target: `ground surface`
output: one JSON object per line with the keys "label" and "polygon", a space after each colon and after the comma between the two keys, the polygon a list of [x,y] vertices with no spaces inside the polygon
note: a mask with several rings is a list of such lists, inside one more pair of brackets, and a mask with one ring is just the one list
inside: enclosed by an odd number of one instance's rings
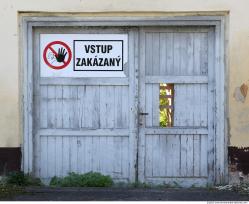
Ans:
{"label": "ground surface", "polygon": [[26,189],[26,193],[14,197],[10,200],[21,201],[161,201],[159,200],[166,201],[214,201],[212,200],[219,201],[236,201],[238,200],[243,201],[249,200],[249,196],[241,195],[235,192],[225,191],[220,191],[205,189],[169,189],[171,188],[163,189],[157,189],[135,188],[51,188],[47,187],[35,188],[30,188],[30,187]]}

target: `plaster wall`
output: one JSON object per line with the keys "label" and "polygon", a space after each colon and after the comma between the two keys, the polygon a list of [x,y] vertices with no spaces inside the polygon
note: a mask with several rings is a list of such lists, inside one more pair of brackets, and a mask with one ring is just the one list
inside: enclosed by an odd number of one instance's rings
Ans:
{"label": "plaster wall", "polygon": [[177,15],[198,15],[202,14],[213,15],[227,15],[228,51],[229,68],[228,73],[229,77],[227,82],[228,104],[229,102],[228,118],[230,137],[230,145],[235,146],[249,146],[249,97],[247,96],[242,100],[238,97],[234,97],[234,91],[243,84],[249,85],[249,20],[249,14],[248,10],[249,6],[249,1],[245,0],[190,0],[186,1],[176,0],[115,0],[93,0],[89,1],[85,0],[44,0],[40,1],[28,0],[0,0],[0,61],[0,103],[1,107],[0,122],[0,147],[19,147],[22,142],[21,133],[21,128],[19,88],[20,73],[19,72],[19,19],[21,15],[32,15],[33,12],[36,15],[70,15],[93,16],[154,16]]}

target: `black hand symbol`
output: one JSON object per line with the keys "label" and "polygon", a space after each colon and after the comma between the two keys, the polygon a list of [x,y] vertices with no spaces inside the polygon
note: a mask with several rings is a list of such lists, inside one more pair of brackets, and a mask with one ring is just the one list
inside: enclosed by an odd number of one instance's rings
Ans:
{"label": "black hand symbol", "polygon": [[59,62],[64,62],[65,58],[67,54],[67,53],[64,48],[59,48],[58,50],[58,54],[55,56],[58,63]]}

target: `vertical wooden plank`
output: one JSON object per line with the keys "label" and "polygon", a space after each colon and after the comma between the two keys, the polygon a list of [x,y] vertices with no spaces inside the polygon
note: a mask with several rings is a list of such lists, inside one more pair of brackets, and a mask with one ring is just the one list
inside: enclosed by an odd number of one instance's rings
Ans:
{"label": "vertical wooden plank", "polygon": [[79,137],[78,140],[80,141],[80,145],[78,151],[78,171],[82,173],[86,173],[85,168],[86,164],[85,163],[85,147],[86,149],[85,144],[85,137]]}
{"label": "vertical wooden plank", "polygon": [[48,148],[47,152],[48,150],[47,166],[48,164],[48,177],[50,177],[50,178],[56,175],[56,151],[55,147],[56,143],[55,137],[48,137],[47,140]]}
{"label": "vertical wooden plank", "polygon": [[55,150],[56,150],[55,158],[57,159],[55,160],[56,166],[56,176],[60,176],[59,177],[63,176],[63,165],[62,167],[63,160],[62,162],[63,158],[63,154],[62,143],[62,138],[61,136],[57,136],[55,139],[56,141],[56,145],[54,146],[56,146]]}
{"label": "vertical wooden plank", "polygon": [[167,74],[169,75],[173,75],[174,73],[174,40],[173,33],[167,33],[166,41],[167,43],[167,54],[166,58],[167,60],[166,64],[167,68]]}
{"label": "vertical wooden plank", "polygon": [[89,172],[93,170],[92,163],[92,158],[93,154],[92,149],[93,148],[92,144],[92,140],[93,140],[92,136],[89,136],[85,137],[85,172]]}
{"label": "vertical wooden plank", "polygon": [[158,161],[159,163],[158,176],[163,177],[165,177],[166,161],[165,156],[166,158],[166,151],[165,153],[166,147],[166,142],[165,144],[166,139],[166,135],[159,135],[159,141],[158,146],[159,152],[158,150],[159,157],[159,161]]}
{"label": "vertical wooden plank", "polygon": [[62,139],[63,158],[63,176],[66,176],[70,171],[70,142],[69,137],[63,136]]}
{"label": "vertical wooden plank", "polygon": [[208,175],[207,172],[207,144],[208,146],[207,141],[207,135],[203,136],[203,135],[200,136],[201,144],[201,157],[200,155],[201,159],[200,162],[201,172],[200,170],[201,174],[199,175],[203,176],[207,176]]}
{"label": "vertical wooden plank", "polygon": [[180,45],[180,60],[179,64],[180,62],[179,71],[179,75],[187,75],[188,72],[187,67],[188,60],[187,55],[187,37],[186,33],[184,33],[180,32],[179,34],[179,38],[178,40],[180,44],[179,47]]}
{"label": "vertical wooden plank", "polygon": [[106,164],[105,166],[106,160],[106,150],[105,150],[107,145],[106,144],[106,138],[105,136],[101,136],[100,138],[99,136],[99,171],[103,173],[102,174],[106,175],[107,173]]}
{"label": "vertical wooden plank", "polygon": [[85,109],[85,113],[84,117],[85,125],[86,128],[93,128],[94,119],[96,119],[96,114],[94,109],[96,102],[97,99],[94,98],[95,94],[95,90],[96,91],[94,86],[86,86],[85,99],[85,105],[86,103]]}
{"label": "vertical wooden plank", "polygon": [[193,147],[194,149],[193,142],[193,135],[187,135],[186,138],[187,136],[187,141],[186,145],[187,151],[187,163],[186,170],[187,168],[186,175],[189,177],[193,177],[194,167],[194,160],[193,156],[194,152]]}
{"label": "vertical wooden plank", "polygon": [[[184,98],[186,93],[185,92],[186,90],[185,86],[177,84],[175,84],[174,87],[174,94],[175,92],[174,99],[174,125],[177,126],[183,126],[184,122],[186,109],[185,110],[186,103],[185,98]],[[183,102],[184,100],[184,104]]]}
{"label": "vertical wooden plank", "polygon": [[180,34],[178,33],[174,33],[174,46],[173,44],[174,48],[174,66],[173,64],[174,70],[174,75],[180,75],[180,71],[181,59],[181,43],[179,39],[180,39]]}
{"label": "vertical wooden plank", "polygon": [[193,154],[194,156],[194,152],[193,147],[194,149],[193,142],[193,135],[182,135],[180,136],[181,142],[181,165],[180,169],[181,173],[181,176],[186,177],[192,177],[194,172],[194,159]]}
{"label": "vertical wooden plank", "polygon": [[106,91],[106,97],[107,101],[106,103],[107,105],[106,110],[108,114],[108,117],[106,117],[106,127],[109,128],[114,128],[115,126],[115,117],[114,100],[115,100],[114,97],[114,87],[110,86],[106,87],[107,90]]}
{"label": "vertical wooden plank", "polygon": [[63,128],[70,128],[70,121],[69,114],[71,110],[70,109],[70,96],[69,87],[67,86],[63,86],[63,108],[62,112],[63,118]]}
{"label": "vertical wooden plank", "polygon": [[171,155],[173,159],[172,158],[173,162],[172,166],[173,170],[173,176],[177,176],[176,177],[180,175],[180,137],[179,135],[175,135],[171,138],[172,140],[172,145],[170,150],[171,150],[172,155]]}
{"label": "vertical wooden plank", "polygon": [[156,75],[155,76],[159,75],[160,71],[160,44],[159,33],[156,33],[156,32],[152,34],[152,42],[153,40],[152,47],[152,75]]}
{"label": "vertical wooden plank", "polygon": [[[121,108],[122,116],[122,128],[127,128],[129,127],[128,123],[129,119],[128,120],[129,116],[129,101],[132,100],[129,95],[129,90],[127,86],[123,86],[121,87],[122,101],[122,107],[121,105],[122,109]],[[134,120],[135,124],[133,125],[137,125],[135,121]],[[135,87],[133,86],[133,88],[137,88]],[[134,94],[136,94],[135,92]],[[131,85],[132,87],[132,84]],[[136,108],[137,110],[137,107]]]}
{"label": "vertical wooden plank", "polygon": [[47,104],[48,108],[47,107],[48,111],[47,117],[48,124],[48,128],[55,128],[56,126],[56,112],[54,111],[56,111],[55,107],[56,109],[55,96],[56,96],[55,93],[55,86],[48,86],[48,96],[47,100],[48,100]]}
{"label": "vertical wooden plank", "polygon": [[[147,97],[146,94],[147,90],[145,84],[145,67],[147,64],[147,55],[147,51],[145,48],[148,46],[146,40],[145,35],[145,31],[141,29],[139,34],[140,38],[139,37],[140,51],[140,58],[139,65],[140,63],[139,69],[140,67],[139,74],[140,84],[139,89],[140,87],[139,96],[139,100],[140,98],[139,105],[139,112],[143,112],[147,110],[145,102]],[[146,181],[145,180],[145,146],[146,148],[145,143],[146,140],[144,131],[145,125],[145,117],[140,115],[139,118],[139,123],[140,129],[139,128],[139,133],[138,160],[138,180],[142,182]],[[150,74],[147,71],[147,67],[146,69],[146,74]],[[146,126],[147,128],[147,124],[146,122]]]}
{"label": "vertical wooden plank", "polygon": [[193,86],[193,95],[194,99],[193,104],[194,107],[193,118],[194,116],[193,121],[193,126],[197,127],[200,126],[201,117],[201,113],[202,109],[201,110],[200,95],[200,85],[198,84]]}
{"label": "vertical wooden plank", "polygon": [[114,119],[114,123],[115,123],[114,127],[117,128],[122,128],[124,125],[122,120],[123,116],[126,113],[124,112],[123,112],[122,95],[122,86],[115,86],[114,89],[114,115],[115,113]]}
{"label": "vertical wooden plank", "polygon": [[113,144],[113,137],[108,136],[107,138],[106,136],[106,145],[107,143],[106,150],[106,161],[105,165],[106,163],[107,174],[111,176],[115,176],[113,174],[114,159],[112,158],[114,157],[113,150],[114,149]]}
{"label": "vertical wooden plank", "polygon": [[160,47],[159,52],[159,60],[160,58],[159,67],[159,75],[162,76],[168,74],[167,69],[167,38],[166,40],[167,33],[159,33],[159,43]]}
{"label": "vertical wooden plank", "polygon": [[105,86],[100,86],[100,128],[106,128],[107,124],[106,123],[106,119],[105,115],[106,117],[107,108],[107,104],[105,96],[106,94],[106,90]]}
{"label": "vertical wooden plank", "polygon": [[207,98],[208,110],[207,108],[208,119],[207,123],[208,127],[208,183],[213,185],[214,181],[214,173],[215,165],[214,167],[215,157],[215,140],[214,142],[215,134],[215,129],[214,131],[215,125],[215,121],[214,117],[215,109],[215,101],[214,97],[215,89],[215,78],[214,66],[215,68],[214,57],[215,50],[214,41],[214,31],[215,30],[211,29],[208,33],[208,88]]}
{"label": "vertical wooden plank", "polygon": [[200,87],[200,102],[201,106],[200,113],[201,113],[200,124],[201,127],[207,127],[208,114],[207,109],[208,111],[208,99],[207,95],[208,89],[207,91],[208,86],[205,84],[201,84]]}
{"label": "vertical wooden plank", "polygon": [[187,136],[185,135],[181,135],[180,138],[180,142],[181,148],[180,152],[181,156],[180,159],[181,157],[180,173],[180,174],[182,177],[186,177],[187,175],[187,161],[188,163],[187,158],[188,160],[187,155]]}
{"label": "vertical wooden plank", "polygon": [[200,146],[200,135],[194,135],[194,142],[193,146],[194,152],[194,175],[195,177],[199,177],[200,175],[200,162],[201,156],[200,158],[201,153]]}
{"label": "vertical wooden plank", "polygon": [[126,104],[123,108],[127,110],[126,121],[127,126],[129,126],[129,140],[126,141],[130,143],[126,150],[128,158],[128,163],[125,163],[127,170],[126,174],[130,182],[135,182],[137,177],[137,173],[139,170],[137,157],[138,153],[138,136],[139,138],[138,131],[139,118],[138,111],[138,98],[139,94],[138,89],[139,86],[138,81],[139,75],[138,77],[139,69],[138,65],[139,61],[139,49],[140,51],[139,42],[139,34],[138,29],[132,29],[132,31],[129,31],[129,68],[130,66],[129,73],[129,88],[130,89],[126,88],[127,91]]}
{"label": "vertical wooden plank", "polygon": [[225,100],[224,90],[225,86],[224,75],[225,74],[224,69],[224,19],[222,19],[223,23],[216,26],[215,31],[215,54],[216,52],[215,59],[215,66],[214,70],[215,74],[214,73],[215,83],[215,120],[215,137],[215,144],[216,148],[215,153],[215,183],[218,184],[223,182],[225,169],[224,168],[225,163],[224,159],[225,155],[224,148],[227,144],[224,143],[226,140],[224,136],[225,132],[226,132],[225,127],[225,120],[224,115],[225,117],[224,111],[225,113],[224,105],[226,104],[224,100]]}
{"label": "vertical wooden plank", "polygon": [[108,152],[109,150],[108,143],[109,145],[108,141],[109,143],[108,137],[110,136],[101,137],[103,138],[103,140],[102,144],[104,144],[106,148],[103,149],[103,155],[100,155],[104,158],[100,160],[102,160],[102,168],[101,166],[103,173],[106,173],[104,174],[109,175],[110,170],[109,172],[110,165],[109,167],[109,165],[110,163],[108,159],[109,159],[109,152]]}
{"label": "vertical wooden plank", "polygon": [[70,86],[69,89],[69,93],[70,97],[69,102],[70,112],[68,113],[69,115],[70,128],[79,128],[79,113],[78,106],[79,108],[78,97],[78,90],[77,86]]}
{"label": "vertical wooden plank", "polygon": [[122,163],[122,157],[121,142],[122,142],[120,137],[113,137],[114,157],[114,165],[113,172],[116,178],[121,178],[122,172],[121,161]]}
{"label": "vertical wooden plank", "polygon": [[193,117],[193,113],[195,108],[192,103],[194,99],[193,98],[193,92],[192,85],[188,84],[185,84],[183,85],[185,89],[184,95],[184,99],[186,99],[181,102],[182,103],[185,105],[185,112],[183,109],[184,118],[184,122],[183,126],[194,126],[192,125]]}
{"label": "vertical wooden plank", "polygon": [[186,47],[187,51],[186,58],[187,70],[186,74],[189,75],[194,75],[194,37],[193,39],[194,34],[192,33],[186,33],[187,49]]}
{"label": "vertical wooden plank", "polygon": [[55,110],[56,118],[56,128],[62,128],[63,126],[63,117],[62,113],[63,107],[63,101],[62,96],[63,98],[63,93],[62,86],[56,86],[55,94],[56,98],[55,100],[56,100]]}
{"label": "vertical wooden plank", "polygon": [[48,109],[47,100],[48,95],[47,90],[47,86],[41,86],[40,89],[41,96],[40,97],[40,128],[46,128],[48,127],[48,123],[47,118],[48,118],[47,114],[48,112],[47,107]]}
{"label": "vertical wooden plank", "polygon": [[73,172],[77,173],[78,157],[78,150],[77,137],[75,136],[71,136],[69,137],[70,139],[70,144],[69,142],[70,148],[70,171]]}
{"label": "vertical wooden plank", "polygon": [[153,34],[149,33],[144,33],[144,37],[143,38],[145,39],[140,39],[144,41],[142,42],[145,43],[144,50],[145,48],[144,52],[145,56],[144,61],[145,59],[145,65],[144,63],[146,74],[147,76],[151,76],[153,73],[153,48],[152,50],[153,46]]}
{"label": "vertical wooden plank", "polygon": [[207,44],[208,40],[207,41],[208,37],[208,34],[206,33],[202,33],[200,37],[201,38],[200,53],[200,71],[201,75],[207,75],[208,73],[208,60],[207,62],[208,58],[208,42]]}
{"label": "vertical wooden plank", "polygon": [[[129,148],[130,150],[129,145],[129,139],[127,137],[123,137],[121,138],[122,140],[122,146],[121,144],[122,152],[122,161],[121,159],[122,165],[122,177],[125,178],[129,178],[129,163],[130,165],[129,159],[130,161],[129,156],[129,151],[130,153]],[[134,158],[137,155],[133,155]],[[132,175],[133,177],[136,175]]]}
{"label": "vertical wooden plank", "polygon": [[99,149],[101,148],[100,145],[100,141],[98,140],[101,138],[97,136],[93,136],[92,139],[92,170],[95,172],[99,172],[100,170],[100,153]]}
{"label": "vertical wooden plank", "polygon": [[102,86],[104,87],[100,87],[100,101],[101,99],[100,106],[100,127],[103,128],[114,128],[115,124],[115,113],[114,100],[115,102],[114,93],[114,87],[110,86]]}
{"label": "vertical wooden plank", "polygon": [[26,21],[25,24],[25,39],[27,36],[27,40],[23,40],[25,41],[25,47],[27,52],[23,60],[24,62],[24,80],[26,83],[24,86],[24,112],[25,116],[24,127],[24,137],[23,144],[24,142],[23,155],[23,169],[25,173],[29,173],[33,171],[33,114],[33,93],[34,95],[33,88],[33,68],[34,58],[32,49],[35,44],[34,42],[33,44],[33,32],[32,27],[31,25],[27,25]]}
{"label": "vertical wooden plank", "polygon": [[153,84],[147,84],[145,85],[144,83],[145,89],[145,99],[146,113],[148,113],[148,115],[146,116],[142,116],[140,117],[145,117],[146,125],[146,127],[152,127],[153,125]]}
{"label": "vertical wooden plank", "polygon": [[168,170],[167,172],[168,168],[168,164],[169,166],[168,162],[171,158],[169,156],[167,148],[168,146],[168,135],[163,135],[161,136],[165,139],[163,141],[164,145],[163,143],[164,148],[163,149],[163,154],[162,152],[164,159],[164,168],[162,169],[162,173],[161,175],[167,176],[168,174]]}
{"label": "vertical wooden plank", "polygon": [[201,50],[201,34],[199,33],[194,33],[194,75],[200,75],[201,71],[200,73],[200,65],[201,67],[200,63],[201,55],[200,56]]}
{"label": "vertical wooden plank", "polygon": [[167,144],[166,149],[168,161],[167,159],[167,176],[170,177],[175,175],[174,170],[175,172],[176,168],[174,165],[175,156],[173,151],[175,144],[174,145],[175,136],[173,135],[167,135]]}
{"label": "vertical wooden plank", "polygon": [[146,144],[145,149],[145,176],[148,177],[152,177],[153,167],[153,137],[150,135],[146,135],[146,141],[145,139]]}
{"label": "vertical wooden plank", "polygon": [[47,147],[48,147],[47,137],[43,136],[41,137],[40,138],[40,150],[41,150],[40,152],[41,156],[40,156],[41,158],[39,167],[40,171],[40,174],[41,178],[47,178],[48,176],[48,163],[47,165],[48,159],[48,151]]}
{"label": "vertical wooden plank", "polygon": [[158,177],[160,174],[160,168],[162,168],[161,163],[160,146],[159,135],[154,135],[152,136],[153,138],[153,159],[152,163],[153,161],[152,169],[153,167],[152,172],[152,176],[154,176]]}
{"label": "vertical wooden plank", "polygon": [[79,100],[78,104],[79,120],[79,126],[80,128],[84,128],[85,126],[85,113],[86,105],[85,100],[86,86],[79,86],[78,89],[78,96]]}
{"label": "vertical wooden plank", "polygon": [[155,127],[159,127],[159,118],[160,120],[159,109],[159,84],[153,84],[152,87],[153,85],[152,97],[153,95],[152,100],[152,126]]}
{"label": "vertical wooden plank", "polygon": [[92,123],[92,127],[97,128],[101,127],[100,126],[100,110],[99,112],[100,108],[100,86],[94,86],[92,102],[93,104],[93,113],[92,111],[93,118]]}
{"label": "vertical wooden plank", "polygon": [[92,86],[86,86],[85,97],[85,108],[84,123],[86,128],[92,128],[93,114],[93,96],[92,98],[93,91],[94,91]]}

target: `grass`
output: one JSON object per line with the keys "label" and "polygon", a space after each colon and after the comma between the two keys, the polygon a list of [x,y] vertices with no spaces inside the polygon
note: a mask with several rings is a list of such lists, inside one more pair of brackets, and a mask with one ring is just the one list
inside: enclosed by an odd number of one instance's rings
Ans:
{"label": "grass", "polygon": [[24,174],[23,172],[12,172],[8,174],[5,180],[6,184],[10,185],[25,186],[41,186],[43,185],[40,179],[38,178],[36,178],[28,174]]}
{"label": "grass", "polygon": [[96,172],[90,172],[83,174],[79,174],[72,172],[73,173],[69,173],[67,177],[61,178],[57,177],[53,177],[50,182],[50,186],[59,187],[109,187],[113,185],[113,181],[111,177],[110,176],[106,176]]}
{"label": "grass", "polygon": [[19,194],[21,194],[25,192],[23,187],[14,185],[5,184],[1,183],[0,186],[0,200],[3,200],[11,198]]}
{"label": "grass", "polygon": [[27,186],[42,186],[40,179],[32,177],[32,176],[28,174],[24,174],[23,172],[11,172],[0,181],[0,200],[6,200],[11,198],[16,195],[25,193],[25,191],[24,187]]}

